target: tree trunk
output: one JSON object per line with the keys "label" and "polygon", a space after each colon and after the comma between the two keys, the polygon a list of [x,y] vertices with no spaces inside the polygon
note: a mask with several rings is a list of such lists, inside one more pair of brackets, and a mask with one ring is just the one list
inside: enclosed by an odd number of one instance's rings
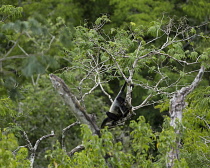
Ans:
{"label": "tree trunk", "polygon": [[[199,71],[199,72],[190,86],[187,86],[182,88],[175,93],[173,97],[170,101],[170,108],[169,112],[171,120],[170,123],[171,126],[174,127],[175,132],[177,135],[177,137],[181,133],[176,123],[177,121],[181,122],[182,120],[183,110],[185,107],[185,99],[188,94],[192,92],[199,83],[201,81],[203,74],[205,70],[203,66],[202,66]],[[174,165],[174,161],[177,159],[179,159],[179,149],[181,145],[180,144],[180,138],[177,138],[175,143],[176,144],[174,148],[173,146],[171,150],[168,154],[168,158],[166,166],[169,168],[173,167]]]}

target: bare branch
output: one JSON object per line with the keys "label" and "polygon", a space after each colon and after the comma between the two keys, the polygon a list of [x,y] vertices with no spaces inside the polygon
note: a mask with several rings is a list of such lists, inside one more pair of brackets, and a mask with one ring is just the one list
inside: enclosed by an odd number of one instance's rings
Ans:
{"label": "bare branch", "polygon": [[26,141],[27,141],[28,144],[27,145],[18,147],[13,153],[20,149],[22,147],[28,146],[28,147],[31,152],[30,159],[29,157],[30,164],[30,168],[33,168],[33,166],[35,158],[35,154],[39,144],[41,141],[47,138],[52,137],[55,135],[53,130],[51,133],[52,134],[50,134],[43,136],[37,140],[33,148],[32,144],[29,139],[28,136],[25,131],[22,131]]}
{"label": "bare branch", "polygon": [[67,153],[69,156],[73,156],[74,154],[75,153],[85,149],[86,148],[82,145],[79,145],[73,149],[69,152]]}
{"label": "bare branch", "polygon": [[37,140],[34,146],[34,150],[37,150],[37,148],[40,142],[45,139],[51,137],[53,137],[55,135],[53,130],[52,132],[51,130],[51,134],[50,134],[43,136]]}
{"label": "bare branch", "polygon": [[26,140],[28,144],[29,150],[32,150],[33,148],[33,147],[30,141],[26,132],[24,131],[23,130],[23,134],[25,138],[25,140]]}
{"label": "bare branch", "polygon": [[180,122],[182,119],[182,110],[184,109],[185,105],[185,98],[188,94],[192,92],[199,83],[201,80],[204,73],[205,69],[202,65],[197,75],[194,80],[190,86],[187,86],[182,88],[174,94],[173,98],[170,101],[171,106],[169,111],[171,119],[171,126],[176,127],[176,120],[177,118]]}
{"label": "bare branch", "polygon": [[115,63],[115,64],[120,72],[122,76],[125,80],[127,79],[124,73],[123,72],[122,68],[121,68],[116,59],[114,55],[107,50],[101,46],[99,47],[104,51],[105,51],[111,56]]}
{"label": "bare branch", "polygon": [[98,75],[98,79],[99,85],[102,91],[109,99],[111,103],[113,103],[113,99],[111,97],[104,89],[101,83],[100,78]]}
{"label": "bare branch", "polygon": [[97,88],[99,84],[96,83],[91,89],[82,96],[82,100],[83,100],[85,96],[91,94],[93,91],[94,90]]}
{"label": "bare branch", "polygon": [[[136,110],[146,105],[149,99],[154,96],[153,94],[149,94],[145,100],[139,105],[135,107],[133,107],[133,110]],[[161,82],[162,81],[165,79],[165,76],[162,75],[162,77],[153,88],[150,89],[157,91],[158,94],[159,92],[157,86],[158,88],[158,86]]]}
{"label": "bare branch", "polygon": [[22,146],[17,146],[19,147],[12,152],[14,156],[15,154],[16,156],[17,150],[18,152],[21,148],[25,148],[29,145],[26,145]]}
{"label": "bare branch", "polygon": [[[173,97],[170,101],[170,108],[169,112],[171,120],[170,123],[170,125],[175,128],[175,132],[178,136],[180,134],[180,130],[177,127],[176,121],[179,120],[177,121],[181,122],[183,113],[183,109],[185,108],[185,99],[188,94],[192,92],[199,83],[201,80],[204,73],[205,69],[202,65],[197,75],[194,80],[191,84],[192,85],[188,86],[182,88],[175,93]],[[173,167],[174,163],[175,160],[179,158],[179,154],[180,140],[178,137],[175,143],[176,143],[176,147],[172,147],[171,151],[168,154],[168,158],[166,166],[169,167]]]}
{"label": "bare branch", "polygon": [[93,119],[91,117],[84,109],[80,104],[76,97],[71,93],[68,87],[63,80],[55,75],[51,74],[50,75],[50,79],[53,85],[56,90],[60,95],[68,106],[71,108],[73,113],[78,120],[83,124],[87,124],[92,131],[93,133],[98,135],[100,134],[100,130]]}
{"label": "bare branch", "polygon": [[68,126],[62,130],[62,141],[61,146],[62,144],[62,149],[66,150],[65,149],[65,144],[64,146],[65,138],[65,132],[74,126],[80,124],[79,120],[78,122],[77,120],[76,122]]}
{"label": "bare branch", "polygon": [[29,161],[30,159],[30,167],[33,168],[33,166],[35,158],[35,154],[39,144],[41,141],[47,138],[52,137],[55,135],[53,130],[51,133],[52,134],[50,134],[43,136],[37,140],[34,146],[31,150],[32,153],[31,153]]}
{"label": "bare branch", "polygon": [[[17,40],[17,41],[12,42],[14,43],[14,44],[8,52],[4,55],[3,59],[5,59],[8,55],[9,57],[9,55],[18,44],[19,40],[19,39],[22,34],[20,34],[20,35]],[[1,61],[1,60],[0,59],[0,61]]]}
{"label": "bare branch", "polygon": [[198,118],[202,120],[202,122],[203,120],[205,124],[208,129],[210,130],[210,126],[206,120],[205,121],[204,117],[197,116],[196,118]]}
{"label": "bare branch", "polygon": [[159,52],[161,51],[155,51],[152,53],[156,54],[163,55],[168,57],[178,62],[184,63],[184,64],[188,65],[197,64],[200,57],[200,55],[197,59],[196,62],[189,62],[182,60],[177,59],[172,56],[169,56],[171,55],[164,53]]}

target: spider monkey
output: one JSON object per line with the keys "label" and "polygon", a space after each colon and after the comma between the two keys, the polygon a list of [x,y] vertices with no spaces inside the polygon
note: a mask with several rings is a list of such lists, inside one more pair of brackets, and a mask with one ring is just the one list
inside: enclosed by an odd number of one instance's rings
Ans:
{"label": "spider monkey", "polygon": [[125,89],[127,83],[125,82],[118,94],[114,100],[109,110],[109,112],[106,112],[107,118],[104,119],[101,125],[101,128],[104,128],[107,122],[111,122],[112,120],[112,125],[114,125],[116,121],[120,120],[122,118],[126,117],[129,112],[131,108],[128,107],[126,102],[124,98],[123,99],[122,95]]}

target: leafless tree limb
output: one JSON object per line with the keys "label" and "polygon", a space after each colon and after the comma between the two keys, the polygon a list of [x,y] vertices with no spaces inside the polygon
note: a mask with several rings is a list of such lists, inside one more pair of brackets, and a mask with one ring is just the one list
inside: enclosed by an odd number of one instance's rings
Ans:
{"label": "leafless tree limb", "polygon": [[29,161],[30,159],[30,167],[33,168],[33,166],[35,158],[35,154],[39,144],[41,141],[47,138],[52,137],[55,135],[53,130],[51,133],[52,134],[50,134],[43,136],[37,140],[34,146],[31,150],[32,153],[31,153]]}
{"label": "leafless tree limb", "polygon": [[[33,168],[33,166],[35,158],[35,154],[39,144],[41,141],[47,138],[52,137],[55,135],[53,130],[50,134],[42,136],[42,137],[37,140],[34,146],[32,146],[32,144],[29,139],[27,133],[24,131],[22,131],[26,141],[28,144],[24,146],[22,146],[23,147],[28,146],[29,149],[31,153],[30,156],[29,160],[30,162],[30,168]],[[21,148],[21,145],[19,148],[14,151],[16,151],[20,149]]]}
{"label": "leafless tree limb", "polygon": [[69,152],[67,153],[69,156],[73,156],[74,154],[75,153],[85,149],[86,148],[82,145],[79,145],[73,149]]}
{"label": "leafless tree limb", "polygon": [[18,152],[21,148],[25,148],[29,146],[27,145],[23,145],[25,146],[17,146],[19,147],[12,152],[14,156],[15,154],[16,156],[17,150]]}
{"label": "leafless tree limb", "polygon": [[26,140],[28,144],[27,143],[29,150],[31,150],[33,149],[33,147],[30,141],[26,132],[24,131],[23,130],[23,134],[25,138],[25,140]]}
{"label": "leafless tree limb", "polygon": [[65,147],[65,143],[64,145],[65,141],[65,135],[66,131],[73,127],[74,126],[80,124],[80,122],[78,121],[68,126],[62,130],[62,141],[61,146],[62,144],[62,149],[66,150]]}
{"label": "leafless tree limb", "polygon": [[8,56],[10,55],[10,54],[13,50],[18,44],[21,34],[22,35],[21,33],[17,40],[13,42],[14,44],[8,52],[4,55],[3,59],[4,59]]}
{"label": "leafless tree limb", "polygon": [[[191,84],[190,86],[183,87],[175,93],[173,97],[170,101],[170,108],[169,112],[171,120],[170,123],[170,124],[173,128],[174,126],[175,132],[177,135],[180,134],[180,130],[177,127],[176,121],[177,121],[181,122],[182,118],[183,110],[185,107],[185,99],[188,94],[192,92],[199,83],[201,80],[204,73],[205,69],[202,65],[197,75],[194,80]],[[180,139],[177,138],[176,142],[176,147],[172,147],[171,151],[168,153],[168,157],[166,165],[169,168],[173,167],[175,159],[179,159],[179,155]]]}
{"label": "leafless tree limb", "polygon": [[79,121],[83,124],[87,124],[92,131],[93,133],[98,135],[100,134],[100,130],[93,119],[91,117],[84,109],[80,104],[76,97],[72,94],[68,87],[63,80],[55,75],[51,74],[50,75],[50,79],[53,85],[56,90],[60,95],[68,106],[72,109],[72,112]]}

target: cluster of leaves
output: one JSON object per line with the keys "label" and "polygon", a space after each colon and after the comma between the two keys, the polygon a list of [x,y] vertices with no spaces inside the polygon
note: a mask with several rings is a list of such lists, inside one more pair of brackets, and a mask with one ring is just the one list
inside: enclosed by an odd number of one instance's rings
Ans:
{"label": "cluster of leaves", "polygon": [[21,16],[22,12],[23,12],[23,8],[21,7],[19,7],[15,8],[14,6],[10,5],[2,5],[0,9],[1,20],[4,21],[8,18],[14,19]]}
{"label": "cluster of leaves", "polygon": [[18,150],[16,152],[16,149],[18,149],[18,142],[14,135],[15,134],[9,133],[5,130],[4,132],[0,131],[0,165],[1,167],[16,168],[23,168],[31,166],[29,160],[27,160],[28,155],[28,151],[27,148],[23,147],[22,147]]}
{"label": "cluster of leaves", "polygon": [[181,150],[183,157],[185,157],[187,162],[189,163],[189,167],[194,167],[195,164],[200,165],[200,167],[207,167],[210,163],[209,159],[210,155],[209,135],[210,133],[210,111],[208,107],[210,102],[209,94],[210,92],[210,87],[203,87],[198,90],[198,89],[189,96],[188,99],[189,105],[184,114],[183,123],[184,128],[185,128],[183,132],[183,149]]}
{"label": "cluster of leaves", "polygon": [[[86,125],[82,125],[81,129],[83,136],[83,143],[86,149],[82,151],[69,158],[58,146],[58,143],[56,147],[53,151],[48,151],[46,156],[51,160],[49,167],[57,166],[58,167],[73,167],[77,168],[82,167],[86,168],[91,167],[100,167],[100,168],[109,166],[114,167],[165,167],[165,159],[167,154],[174,145],[175,134],[173,128],[169,126],[169,122],[166,120],[164,127],[161,133],[157,134],[153,132],[149,124],[145,122],[144,117],[139,117],[138,122],[132,121],[130,125],[131,131],[129,136],[123,137],[120,141],[113,140],[116,139],[107,129],[102,130],[102,135],[100,139],[98,136],[93,136],[91,132]],[[179,160],[180,161],[176,160],[175,167],[187,167],[190,162],[186,162],[185,157],[184,157]],[[127,142],[129,147],[127,150],[125,147]],[[125,141],[126,137],[130,139],[129,141]]]}

